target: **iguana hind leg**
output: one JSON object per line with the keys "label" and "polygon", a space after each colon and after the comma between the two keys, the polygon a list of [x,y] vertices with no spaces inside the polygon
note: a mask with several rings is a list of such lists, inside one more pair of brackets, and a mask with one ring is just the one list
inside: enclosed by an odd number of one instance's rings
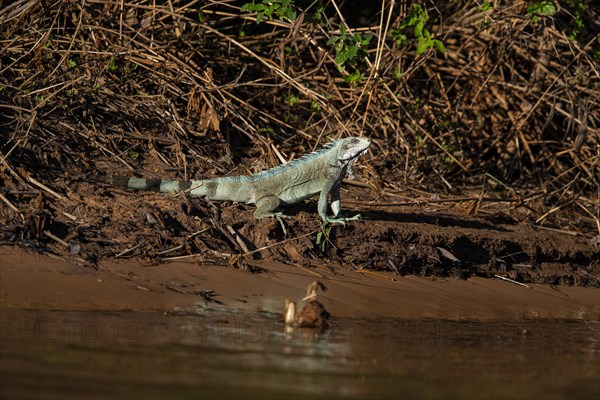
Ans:
{"label": "iguana hind leg", "polygon": [[282,218],[290,218],[289,216],[285,215],[281,212],[276,212],[274,211],[281,203],[280,199],[276,196],[271,195],[267,195],[262,197],[255,202],[257,207],[254,213],[254,217],[258,219],[268,217],[272,217],[276,218],[279,222],[282,228],[284,235],[287,236],[287,230],[284,223]]}
{"label": "iguana hind leg", "polygon": [[256,209],[254,213],[254,217],[258,219],[269,217],[278,217],[288,218],[280,212],[275,212],[275,209],[280,206],[281,201],[277,196],[271,195],[267,195],[256,200]]}

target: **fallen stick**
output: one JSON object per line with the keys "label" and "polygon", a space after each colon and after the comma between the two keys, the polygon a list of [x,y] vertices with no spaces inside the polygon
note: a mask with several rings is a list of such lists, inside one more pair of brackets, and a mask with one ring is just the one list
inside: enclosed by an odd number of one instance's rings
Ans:
{"label": "fallen stick", "polygon": [[70,200],[53,190],[43,184],[32,177],[28,175],[27,179],[28,181],[36,186],[41,189],[46,191],[57,198],[63,201],[71,203],[70,202]]}
{"label": "fallen stick", "polygon": [[[180,249],[183,248],[183,245],[179,245],[157,253],[157,255],[164,255]],[[211,228],[205,228],[201,230],[193,233],[186,237],[186,241],[191,239],[196,236],[210,229]]]}
{"label": "fallen stick", "polygon": [[361,269],[357,269],[359,270],[355,270],[355,271],[364,275],[368,275],[382,279],[394,281],[396,281],[396,279],[392,277],[388,277],[382,274],[372,271]]}
{"label": "fallen stick", "polygon": [[18,213],[19,213],[19,211],[16,206],[13,205],[5,196],[0,193],[0,199],[6,203],[12,210]]}
{"label": "fallen stick", "polygon": [[67,248],[69,247],[69,244],[63,240],[59,238],[53,234],[49,231],[48,230],[44,230],[43,233],[47,236],[55,241],[60,244]]}
{"label": "fallen stick", "polygon": [[138,248],[142,245],[140,244],[139,244],[135,246],[125,250],[120,253],[119,252],[116,256],[115,254],[115,258],[117,258],[121,257]]}
{"label": "fallen stick", "polygon": [[227,224],[226,223],[226,227],[244,253],[245,254],[249,253],[250,251],[239,234],[237,233],[231,225]]}
{"label": "fallen stick", "polygon": [[494,277],[498,278],[505,281],[528,288],[530,288],[531,287],[527,285],[511,279],[495,274]]}

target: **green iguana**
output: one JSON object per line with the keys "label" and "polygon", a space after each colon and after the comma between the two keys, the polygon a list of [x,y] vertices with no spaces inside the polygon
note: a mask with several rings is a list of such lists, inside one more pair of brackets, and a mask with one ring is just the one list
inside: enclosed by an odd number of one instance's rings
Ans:
{"label": "green iguana", "polygon": [[[184,192],[191,196],[207,196],[210,200],[230,201],[256,204],[254,215],[257,219],[267,217],[288,217],[279,212],[274,212],[280,205],[293,204],[313,196],[319,193],[318,212],[324,221],[343,223],[349,220],[357,220],[360,215],[348,218],[340,217],[340,184],[347,172],[351,172],[351,165],[355,159],[369,148],[371,140],[361,137],[349,137],[331,142],[320,150],[310,153],[290,162],[253,175],[245,176],[223,177],[203,180],[181,181],[158,179],[151,179],[117,176],[89,176],[94,180],[112,185],[133,189],[157,191],[163,193]],[[329,217],[327,213],[327,200],[331,193],[331,208],[335,217]]]}

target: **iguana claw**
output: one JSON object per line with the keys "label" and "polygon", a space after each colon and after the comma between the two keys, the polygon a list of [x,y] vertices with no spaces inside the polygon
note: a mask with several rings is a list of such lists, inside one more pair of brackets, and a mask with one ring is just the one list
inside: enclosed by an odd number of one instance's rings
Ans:
{"label": "iguana claw", "polygon": [[358,214],[355,215],[351,217],[329,218],[326,219],[327,222],[333,224],[339,224],[344,225],[348,221],[356,221],[360,219],[362,215]]}

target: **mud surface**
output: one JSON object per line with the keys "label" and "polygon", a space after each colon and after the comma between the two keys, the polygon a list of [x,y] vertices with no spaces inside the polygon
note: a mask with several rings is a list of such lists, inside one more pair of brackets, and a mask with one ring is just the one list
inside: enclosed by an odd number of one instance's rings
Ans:
{"label": "mud surface", "polygon": [[256,273],[207,263],[171,262],[147,267],[131,261],[100,263],[97,269],[87,268],[12,248],[5,247],[0,270],[0,305],[4,308],[21,308],[47,310],[92,310],[185,313],[202,313],[206,311],[266,313],[282,320],[285,299],[299,300],[305,296],[307,285],[318,279],[329,289],[318,297],[335,318],[391,318],[493,321],[519,321],[530,318],[541,318],[587,320],[600,320],[600,290],[589,288],[530,284],[526,287],[502,280],[472,277],[467,280],[433,277],[399,276],[389,272],[359,272],[342,268],[334,270],[324,267],[308,268],[272,262],[256,262],[252,265],[262,273]]}
{"label": "mud surface", "polygon": [[529,223],[527,209],[509,205],[479,206],[477,216],[470,215],[474,201],[402,206],[391,198],[375,198],[371,189],[348,186],[342,195],[343,210],[350,214],[361,213],[361,221],[321,228],[314,200],[284,209],[292,218],[286,221],[287,237],[275,219],[255,220],[252,207],[240,204],[211,203],[204,199],[190,199],[100,186],[81,180],[56,183],[70,194],[62,213],[33,209],[38,204],[32,200],[30,223],[25,226],[3,226],[4,237],[25,247],[66,258],[83,266],[97,267],[99,260],[133,258],[149,264],[155,264],[165,260],[179,259],[227,263],[243,269],[258,261],[275,261],[309,267],[326,266],[333,271],[365,269],[392,272],[398,275],[450,277],[462,279],[500,276],[524,283],[600,287],[600,251],[589,239],[574,232],[544,229]]}

